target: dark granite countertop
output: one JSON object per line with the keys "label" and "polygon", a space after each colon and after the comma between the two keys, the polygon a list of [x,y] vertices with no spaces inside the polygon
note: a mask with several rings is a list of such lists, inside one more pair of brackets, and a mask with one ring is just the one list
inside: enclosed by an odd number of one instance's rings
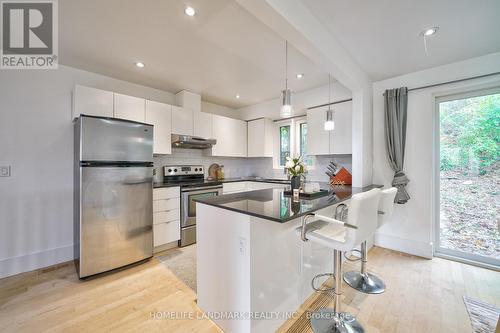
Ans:
{"label": "dark granite countertop", "polygon": [[327,187],[327,183],[320,183],[323,189],[329,189],[328,195],[314,199],[301,199],[297,202],[293,202],[292,197],[284,195],[284,189],[268,189],[223,195],[211,198],[195,200],[196,202],[213,206],[277,222],[283,223],[310,213],[342,202],[350,199],[353,194],[364,192],[376,188],[383,187],[379,185],[373,185],[361,188],[349,186],[336,186],[332,188]]}
{"label": "dark granite countertop", "polygon": [[[270,179],[258,177],[240,177],[238,178],[228,178],[221,180],[210,180],[206,179],[204,182],[205,185],[214,185],[226,183],[248,181],[257,182],[272,183],[287,184],[291,181],[284,179]],[[153,188],[174,187],[179,186],[179,184],[166,183],[162,182],[163,183],[153,183]],[[187,183],[185,185],[192,185]],[[192,183],[195,184],[200,184],[198,183]]]}

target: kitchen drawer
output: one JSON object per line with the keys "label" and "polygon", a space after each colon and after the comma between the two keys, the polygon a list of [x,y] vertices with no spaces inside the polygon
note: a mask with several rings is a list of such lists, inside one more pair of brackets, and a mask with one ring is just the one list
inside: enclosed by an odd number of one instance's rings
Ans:
{"label": "kitchen drawer", "polygon": [[172,242],[180,240],[180,221],[178,220],[176,221],[168,222],[166,223],[156,224],[153,226],[154,246],[160,246]]}
{"label": "kitchen drawer", "polygon": [[153,200],[167,199],[174,198],[179,198],[180,196],[180,187],[170,187],[168,188],[157,188],[153,190]]}
{"label": "kitchen drawer", "polygon": [[154,200],[153,203],[153,212],[159,212],[172,210],[176,209],[180,209],[180,199],[178,198],[172,198],[174,199]]}
{"label": "kitchen drawer", "polygon": [[172,221],[181,219],[180,218],[180,212],[179,208],[174,210],[159,212],[154,212],[153,215],[153,222],[154,224],[158,224]]}

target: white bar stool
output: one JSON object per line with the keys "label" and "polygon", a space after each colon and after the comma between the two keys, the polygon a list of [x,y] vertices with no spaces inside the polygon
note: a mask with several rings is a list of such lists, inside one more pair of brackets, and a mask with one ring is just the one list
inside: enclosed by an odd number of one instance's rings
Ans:
{"label": "white bar stool", "polygon": [[[377,214],[380,195],[380,189],[373,189],[366,192],[354,195],[351,200],[347,222],[316,214],[308,214],[303,218],[302,226],[297,229],[303,241],[311,241],[327,247],[333,250],[334,258],[334,271],[332,275],[335,279],[335,286],[331,289],[324,290],[314,287],[314,280],[318,277],[326,274],[320,274],[312,279],[313,288],[317,291],[326,291],[333,290],[334,298],[333,309],[326,308],[318,310],[312,314],[310,322],[315,333],[332,332],[363,333],[364,329],[354,316],[346,312],[341,312],[342,278],[342,253],[350,250],[374,233],[377,227]],[[315,221],[308,223],[306,222],[314,217]]]}
{"label": "white bar stool", "polygon": [[[386,288],[385,283],[377,276],[371,273],[368,273],[366,266],[368,257],[367,256],[367,244],[366,239],[361,243],[361,271],[349,271],[343,274],[343,278],[346,283],[353,288],[361,292],[369,294],[379,294],[384,292]],[[394,207],[394,199],[397,191],[398,190],[394,187],[384,190],[382,190],[378,209],[378,228],[383,224],[389,220],[392,215]],[[374,233],[368,236],[373,236]]]}

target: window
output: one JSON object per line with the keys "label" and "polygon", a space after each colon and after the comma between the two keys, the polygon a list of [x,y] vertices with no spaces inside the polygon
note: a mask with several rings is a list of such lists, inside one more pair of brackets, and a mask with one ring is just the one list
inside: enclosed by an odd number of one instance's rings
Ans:
{"label": "window", "polygon": [[300,126],[300,131],[299,135],[300,139],[300,155],[303,156],[307,156],[307,123],[301,123]]}
{"label": "window", "polygon": [[291,155],[290,142],[291,137],[290,132],[290,125],[286,125],[284,126],[280,126],[279,128],[280,142],[280,166],[284,166],[286,162],[286,157],[290,156]]}
{"label": "window", "polygon": [[308,126],[306,120],[301,120],[303,121],[298,121],[297,125],[298,129],[298,133],[297,137],[299,138],[298,143],[298,147],[297,151],[299,152],[300,156],[302,156],[304,161],[307,166],[311,167],[313,166],[312,157],[308,155],[307,148],[307,134]]}
{"label": "window", "polygon": [[312,157],[307,155],[307,122],[305,118],[298,119],[295,119],[283,121],[278,124],[278,131],[279,139],[278,141],[279,145],[275,145],[279,153],[274,155],[280,157],[275,160],[275,168],[283,168],[285,165],[287,156],[302,156],[305,162],[310,167],[314,166]]}
{"label": "window", "polygon": [[451,257],[483,264],[500,267],[500,255],[498,222],[499,218],[498,208],[499,204],[496,183],[500,176],[500,126],[500,88],[441,97],[437,99],[436,116],[438,117],[435,142],[438,153],[435,157],[435,196],[436,200],[435,211],[435,255],[440,256]]}

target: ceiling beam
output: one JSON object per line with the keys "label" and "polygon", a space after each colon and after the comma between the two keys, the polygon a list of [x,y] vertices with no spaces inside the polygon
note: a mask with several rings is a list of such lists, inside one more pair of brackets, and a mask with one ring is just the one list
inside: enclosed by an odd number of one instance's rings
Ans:
{"label": "ceiling beam", "polygon": [[372,165],[373,161],[372,136],[372,81],[342,45],[308,8],[304,6],[300,0],[236,0],[239,4],[267,25],[301,52],[330,74],[343,85],[352,91],[353,100],[352,115],[353,120],[352,137],[352,160],[353,186],[364,186],[372,184]]}
{"label": "ceiling beam", "polygon": [[236,0],[239,4],[289,42],[297,49],[331,75],[343,85],[353,91],[371,87],[372,82],[369,77],[354,60],[350,54],[332,34],[319,21],[299,0]]}

